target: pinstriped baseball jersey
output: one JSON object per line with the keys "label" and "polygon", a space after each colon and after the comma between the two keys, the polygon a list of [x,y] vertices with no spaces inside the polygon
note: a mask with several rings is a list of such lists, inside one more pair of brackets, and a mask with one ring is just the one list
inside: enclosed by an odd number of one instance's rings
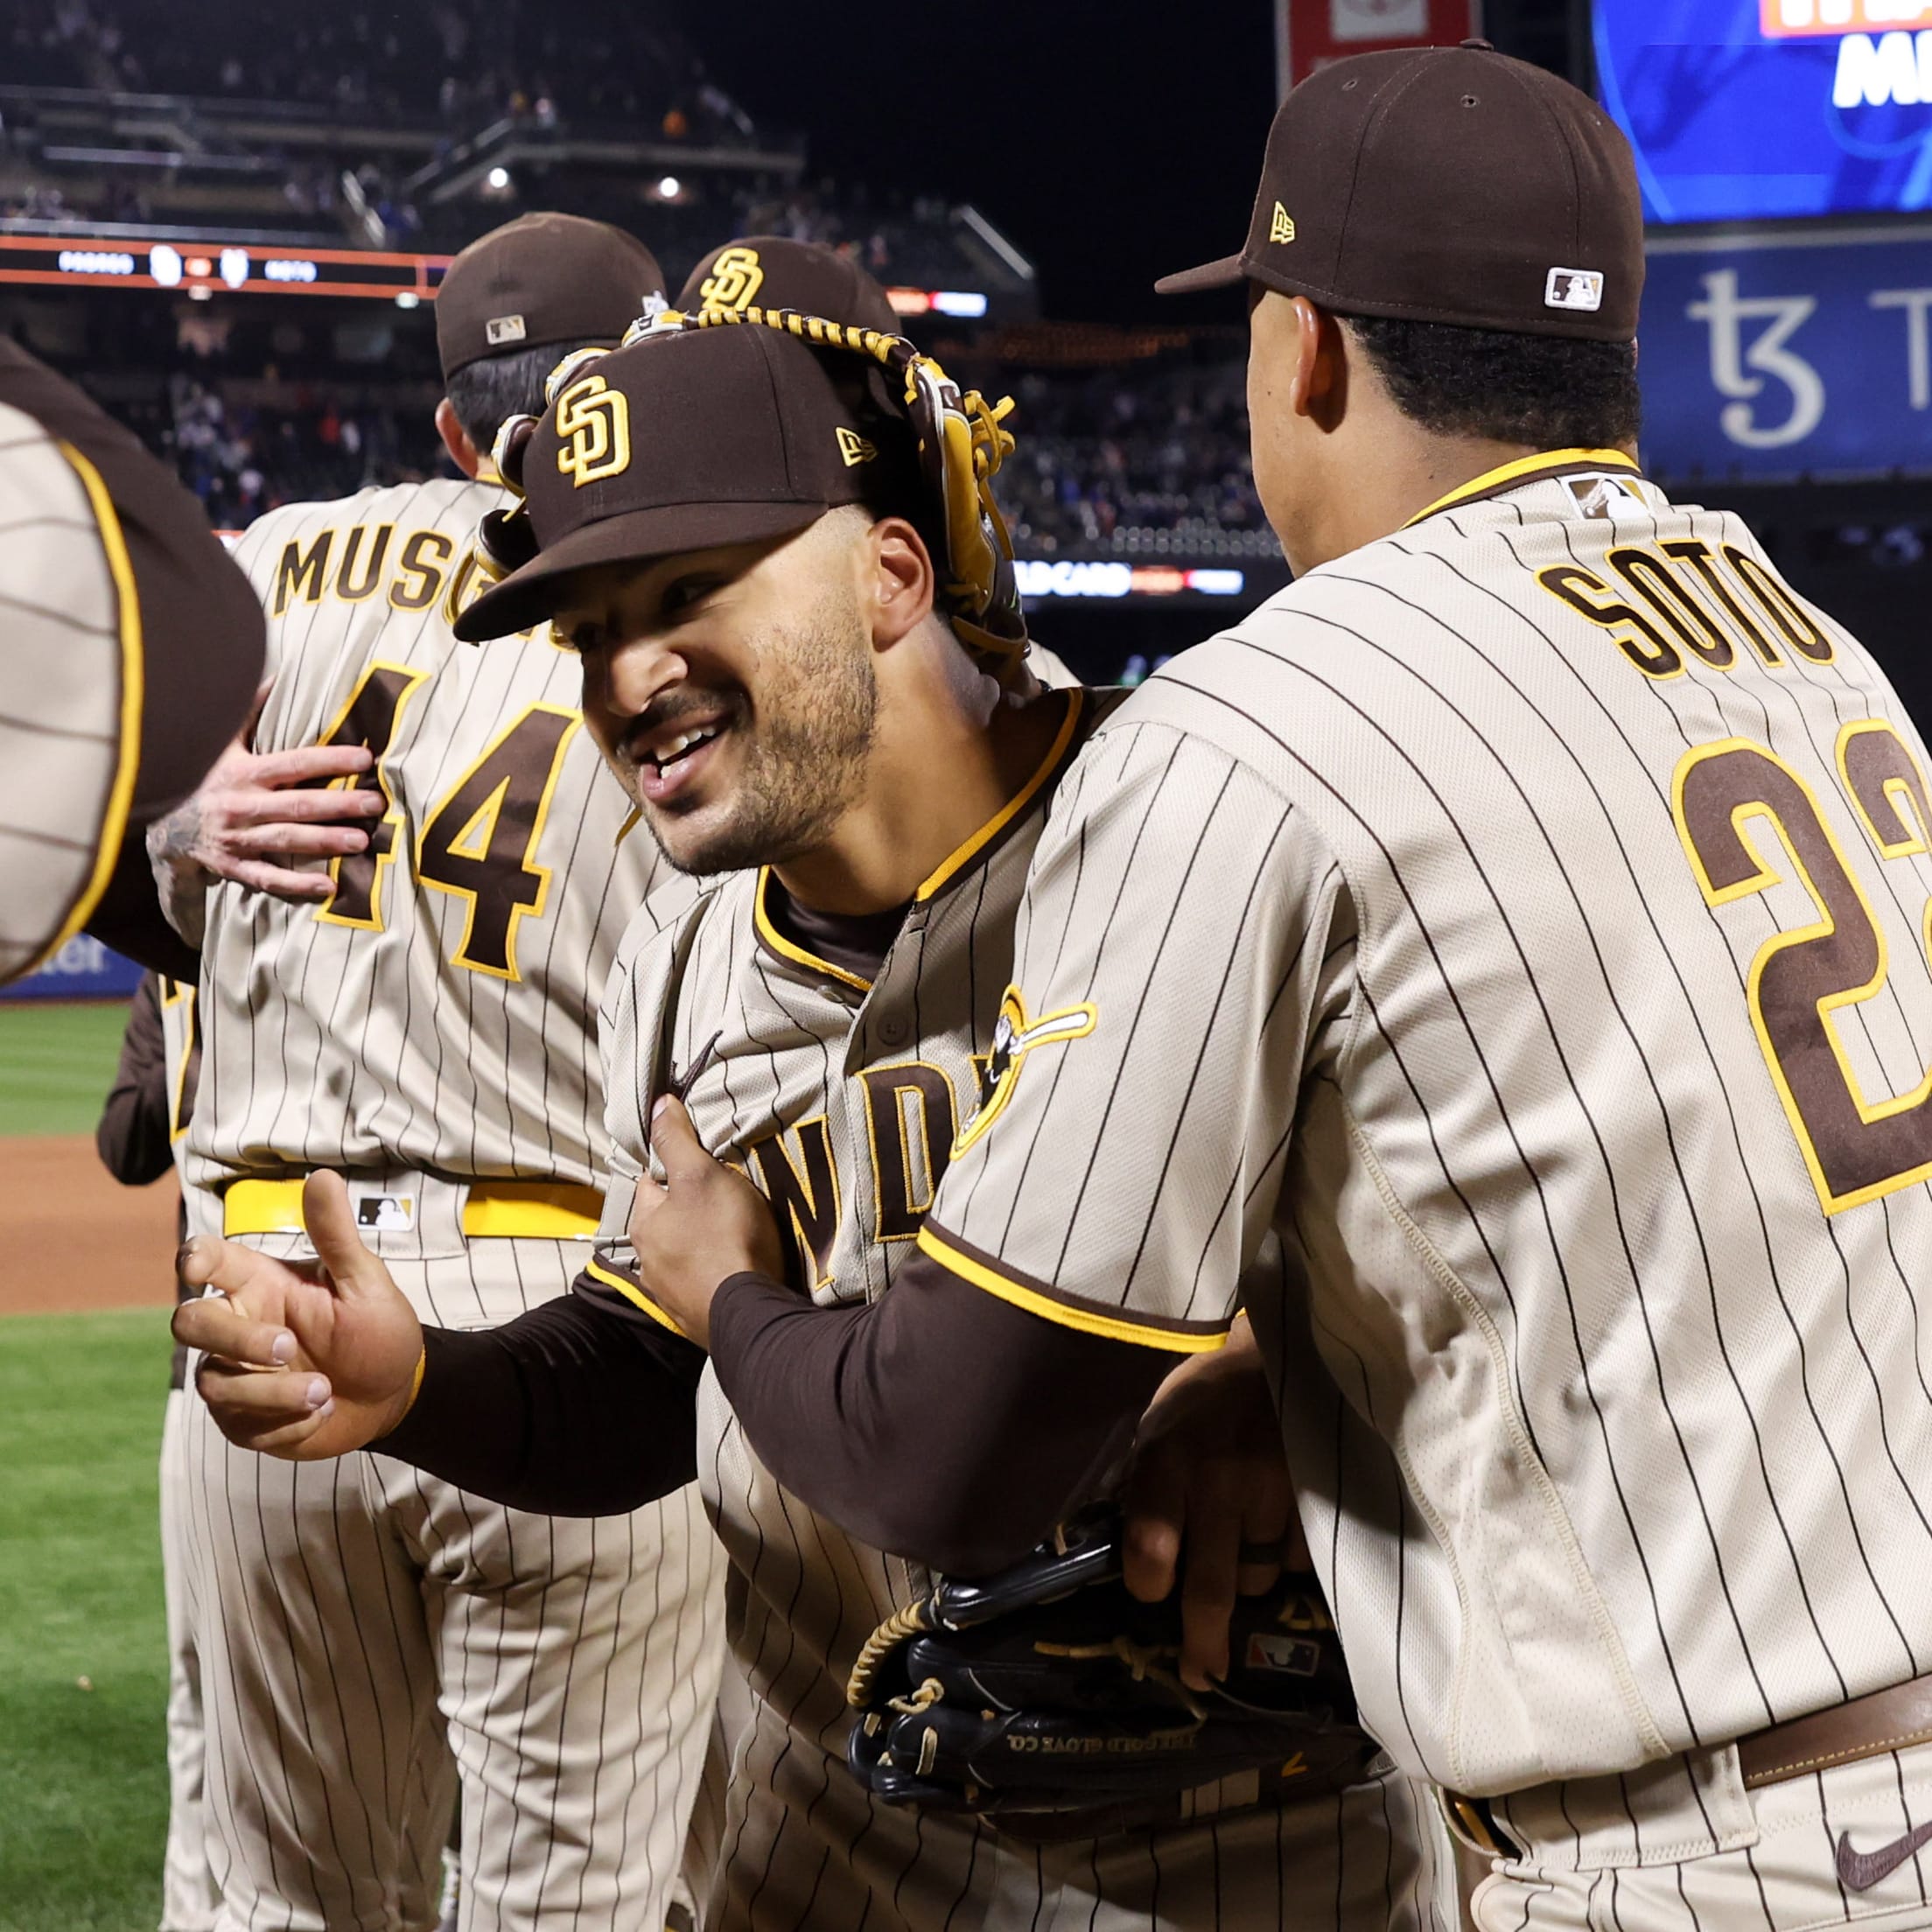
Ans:
{"label": "pinstriped baseball jersey", "polygon": [[12,404],[0,404],[0,601],[6,626],[4,694],[0,699],[0,982],[29,970],[79,928],[100,896],[126,824],[139,750],[142,665],[138,614],[131,572],[113,508],[92,463]]}
{"label": "pinstriped baseball jersey", "polygon": [[[1028,788],[923,886],[872,979],[788,937],[767,872],[728,877],[672,917],[653,904],[626,933],[604,1004],[605,1079],[614,1163],[592,1276],[612,1296],[654,1312],[638,1287],[626,1230],[654,1097],[692,1077],[686,1104],[706,1148],[748,1173],[773,1201],[794,1282],[825,1306],[883,1296],[909,1254],[1001,1024],[1001,995],[1011,976],[1013,914],[1052,788],[1085,735],[1122,695],[1074,691],[1055,741]],[[1292,1923],[1409,1928],[1429,1925],[1432,1880],[1423,1828],[1400,1779],[1279,1815],[1252,1810],[1208,1827],[1040,1854],[972,1823],[875,1806],[844,1768],[846,1678],[864,1639],[924,1586],[924,1572],[858,1542],[784,1489],[764,1468],[709,1370],[700,1391],[698,1466],[707,1506],[732,1563],[730,1637],[752,1691],[752,1717],[738,1739],[710,1922],[736,1932],[867,1923],[935,1929],[952,1923],[1119,1932],[1224,1896],[1233,1923],[1282,1923],[1288,1893],[1320,1899],[1322,1916]]]}
{"label": "pinstriped baseball jersey", "polygon": [[665,870],[648,836],[622,838],[629,804],[581,727],[578,661],[540,634],[472,648],[455,642],[445,612],[472,589],[469,542],[480,515],[504,500],[492,484],[439,480],[272,513],[248,530],[236,554],[268,611],[272,689],[255,735],[257,750],[328,741],[367,744],[379,757],[373,776],[389,806],[367,855],[333,862],[337,892],[319,911],[222,886],[210,894],[203,984],[204,1102],[190,1140],[190,1180],[206,1189],[238,1173],[329,1166],[594,1182],[605,1151],[594,1061],[596,1002],[622,926]]}
{"label": "pinstriped baseball jersey", "polygon": [[1240,1269],[1278,1236],[1279,1266],[1246,1303],[1278,1359],[1290,1456],[1367,1718],[1405,1766],[1475,1793],[1634,1765],[1881,1688],[1932,1667],[1932,1329],[1920,1307],[1932,1243],[1932,976],[1926,956],[1932,836],[1924,748],[1883,676],[1853,639],[1790,592],[1736,517],[1676,506],[1614,457],[1573,452],[1492,473],[1398,533],[1313,571],[1228,634],[1177,660],[1107,720],[1063,788],[1029,885],[1012,1004],[1032,1027],[1082,1012],[1086,1029],[1008,1055],[947,1171],[923,1238],[962,1276],[1048,1317],[1184,1343],[1226,1326]]}
{"label": "pinstriped baseball jersey", "polygon": [[[236,552],[269,616],[272,686],[254,738],[258,749],[338,740],[368,745],[388,810],[369,854],[335,863],[336,892],[320,911],[220,887],[210,897],[198,1002],[204,1055],[188,1143],[192,1224],[220,1226],[219,1187],[234,1175],[328,1166],[455,1180],[492,1176],[594,1185],[605,1159],[595,1038],[597,1000],[623,926],[658,879],[662,860],[647,834],[620,841],[628,802],[580,726],[578,661],[540,634],[472,648],[453,640],[447,612],[469,591],[471,535],[502,493],[485,483],[437,482],[275,513],[250,528]],[[717,1676],[719,1556],[690,1488],[626,1516],[556,1521],[505,1508],[373,1455],[287,1469],[225,1443],[198,1402],[183,1432],[194,1475],[185,1539],[209,1694],[209,1810],[228,1924],[422,1922],[414,1902],[448,1832],[452,1748],[462,1797],[462,1924],[480,1929],[665,1922],[704,1750]],[[461,1236],[448,1205],[458,1190],[423,1186],[402,1207],[416,1222],[372,1236],[413,1306],[445,1326],[492,1327],[566,1292],[591,1253],[587,1240]],[[302,1251],[301,1236],[268,1235],[281,1251]]]}
{"label": "pinstriped baseball jersey", "polygon": [[197,1020],[198,989],[192,985],[163,977],[159,988],[167,1090],[169,1136],[178,1162],[194,1108],[200,1074],[200,1046]]}

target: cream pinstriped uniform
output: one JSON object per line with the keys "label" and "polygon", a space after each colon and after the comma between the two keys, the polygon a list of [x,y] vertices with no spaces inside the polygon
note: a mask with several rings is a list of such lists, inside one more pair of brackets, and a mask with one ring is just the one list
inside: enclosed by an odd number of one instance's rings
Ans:
{"label": "cream pinstriped uniform", "polygon": [[0,598],[6,634],[0,701],[0,982],[29,971],[75,931],[92,908],[120,844],[138,755],[140,649],[132,583],[112,508],[91,465],[12,404],[0,404]]}
{"label": "cream pinstriped uniform", "polygon": [[[732,1565],[728,1591],[732,1649],[749,1684],[751,1718],[739,1732],[708,1922],[715,1932],[802,1932],[805,1928],[979,1928],[990,1932],[1123,1932],[1149,1927],[1431,1928],[1427,1832],[1406,1781],[1393,1776],[1283,1812],[1242,1811],[1241,1782],[1200,1794],[1197,1826],[1040,1850],[958,1819],[877,1806],[844,1768],[845,1679],[860,1645],[882,1619],[920,1592],[924,1573],[858,1543],[778,1486],[762,1467],[709,1372],[700,1391],[700,1485]],[[886,1293],[913,1243],[993,1038],[1012,964],[1012,916],[1053,783],[1109,696],[1074,694],[1060,739],[1021,802],[926,882],[874,983],[798,948],[764,916],[765,874],[741,874],[712,885],[687,913],[650,906],[627,933],[606,1002],[604,1039],[613,1171],[593,1276],[644,1312],[625,1234],[652,1102],[718,1037],[687,1099],[699,1138],[719,1158],[743,1166],[770,1197],[816,1300],[827,1305]]]}
{"label": "cream pinstriped uniform", "polygon": [[[259,750],[344,738],[371,746],[389,808],[374,854],[337,863],[337,893],[322,912],[221,886],[210,894],[200,1002],[205,1060],[186,1162],[191,1222],[301,1255],[290,1201],[258,1184],[323,1166],[346,1170],[369,1240],[426,1320],[490,1326],[564,1291],[592,1253],[586,1224],[559,1221],[508,1181],[594,1191],[606,1156],[593,1042],[597,999],[623,925],[661,876],[651,840],[620,837],[627,803],[580,726],[578,662],[541,634],[472,648],[455,642],[444,612],[466,591],[470,536],[502,494],[486,483],[434,482],[270,514],[236,550],[270,615],[272,688],[254,738]],[[220,1667],[206,1667],[211,1819],[226,1928],[271,1923],[321,1930],[412,1925],[449,1818],[446,1731],[461,1775],[465,1928],[662,1925],[704,1748],[718,1671],[720,1559],[691,1489],[625,1517],[565,1522],[500,1508],[378,1456],[287,1466],[228,1446],[198,1404],[189,1427],[195,1617]]]}
{"label": "cream pinstriped uniform", "polygon": [[[159,1519],[168,1660],[166,1722],[170,1809],[164,1854],[160,1932],[210,1932],[220,1901],[209,1852],[206,1810],[206,1737],[200,1645],[189,1605],[189,1555],[185,1532],[192,1479],[186,1451],[188,1413],[198,1398],[178,1381],[167,1393],[159,1457]],[[178,1174],[194,1100],[197,993],[195,987],[164,978],[159,986],[169,1137]],[[182,1352],[177,1349],[177,1373],[181,1371]]]}
{"label": "cream pinstriped uniform", "polygon": [[1483,1923],[1768,1925],[1929,1922],[1919,1856],[1863,1892],[1833,1876],[1834,1835],[1877,1850],[1932,1814],[1932,1753],[1924,1747],[1743,1793],[1728,1740],[1932,1670],[1931,983],[1926,954],[1932,838],[1925,746],[1856,640],[1789,592],[1739,519],[1674,506],[1612,458],[1572,452],[1488,477],[1409,528],[1313,571],[1227,634],[1176,660],[1109,718],[1062,789],[1031,878],[1014,977],[1026,1020],[1085,1009],[1091,1031],[1011,1058],[938,1190],[922,1242],[962,1276],[1049,1319],[1212,1340],[1234,1313],[1234,1281],[1279,1367],[1290,1459],[1367,1720],[1404,1768],[1498,1802],[1542,1888],[1489,1893]]}

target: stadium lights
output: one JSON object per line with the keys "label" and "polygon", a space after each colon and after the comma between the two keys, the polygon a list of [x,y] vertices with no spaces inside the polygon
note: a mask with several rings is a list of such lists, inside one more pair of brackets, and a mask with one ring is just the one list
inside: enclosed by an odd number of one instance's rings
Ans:
{"label": "stadium lights", "polygon": [[1016,580],[1022,597],[1118,599],[1134,596],[1171,596],[1185,592],[1215,597],[1239,596],[1245,587],[1245,574],[1239,570],[1130,564],[1110,560],[1056,560],[1020,558],[1014,563]]}
{"label": "stadium lights", "polygon": [[682,190],[682,183],[677,176],[668,174],[661,178],[657,185],[657,193],[662,200],[668,201],[676,200]]}
{"label": "stadium lights", "polygon": [[989,299],[984,292],[956,290],[927,290],[894,285],[886,290],[888,299],[897,315],[919,315],[934,312],[958,318],[982,318],[988,313]]}
{"label": "stadium lights", "polygon": [[400,309],[412,310],[419,306],[420,298],[415,291],[405,290],[397,292],[395,298],[396,306]]}
{"label": "stadium lights", "polygon": [[508,190],[511,184],[511,178],[508,169],[499,164],[490,169],[486,178],[488,188],[500,192]]}

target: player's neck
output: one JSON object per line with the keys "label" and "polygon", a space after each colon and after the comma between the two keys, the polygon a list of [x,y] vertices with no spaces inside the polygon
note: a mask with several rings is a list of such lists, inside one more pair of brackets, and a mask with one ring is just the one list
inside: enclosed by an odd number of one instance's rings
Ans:
{"label": "player's neck", "polygon": [[1298,576],[1399,530],[1450,495],[1507,465],[1551,452],[1539,445],[1431,433],[1403,419],[1376,423],[1364,452],[1332,452],[1343,458],[1348,486],[1309,492],[1308,508],[1298,529],[1284,536],[1284,548]]}
{"label": "player's neck", "polygon": [[808,906],[832,914],[863,914],[904,905],[1032,780],[1047,756],[1067,711],[1054,693],[1020,705],[1001,697],[989,678],[955,676],[951,666],[934,665],[913,677],[882,682],[878,727],[869,755],[865,791],[821,847],[774,868],[788,893]]}

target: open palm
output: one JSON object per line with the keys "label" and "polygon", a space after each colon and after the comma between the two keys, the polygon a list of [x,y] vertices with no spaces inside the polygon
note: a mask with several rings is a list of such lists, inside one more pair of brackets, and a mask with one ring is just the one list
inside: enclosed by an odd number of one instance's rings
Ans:
{"label": "open palm", "polygon": [[318,1172],[304,1185],[304,1223],[320,1259],[312,1264],[282,1262],[235,1242],[200,1236],[183,1252],[182,1274],[187,1284],[220,1292],[179,1306],[173,1323],[176,1339],[204,1353],[196,1383],[221,1432],[238,1446],[295,1460],[322,1460],[360,1447],[392,1430],[410,1405],[423,1348],[421,1324],[382,1263],[363,1245],[356,1231],[346,1186],[339,1175]]}

